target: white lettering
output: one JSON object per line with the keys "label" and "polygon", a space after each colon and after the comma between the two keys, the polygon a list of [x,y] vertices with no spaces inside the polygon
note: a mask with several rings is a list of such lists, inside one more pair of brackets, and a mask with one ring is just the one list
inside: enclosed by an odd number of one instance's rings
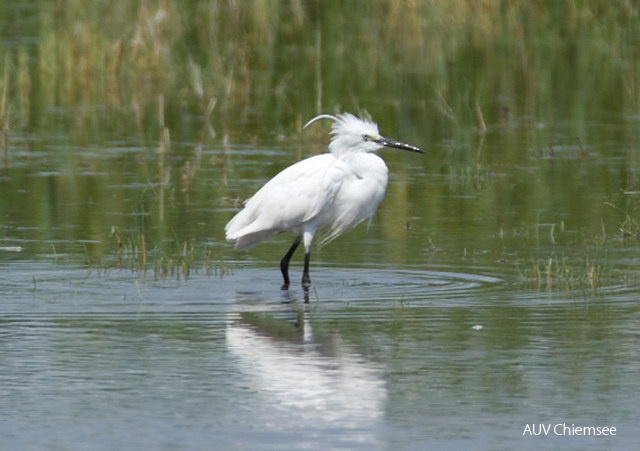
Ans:
{"label": "white lettering", "polygon": [[551,428],[551,424],[537,424],[539,425],[533,424],[526,424],[523,435],[527,434],[536,436],[543,435],[547,436]]}
{"label": "white lettering", "polygon": [[[617,432],[616,427],[602,426],[576,426],[573,422],[570,426],[565,423],[558,423],[553,426],[553,433],[558,436],[615,436]],[[531,425],[533,426],[529,429],[529,433],[534,435],[540,435],[542,431],[540,429],[537,434],[535,433],[535,425]],[[547,425],[545,436],[547,435],[551,425]]]}

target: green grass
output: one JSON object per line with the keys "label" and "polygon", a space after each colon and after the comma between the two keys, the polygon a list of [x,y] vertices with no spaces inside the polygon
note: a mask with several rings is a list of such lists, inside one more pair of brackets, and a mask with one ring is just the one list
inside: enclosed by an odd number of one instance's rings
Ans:
{"label": "green grass", "polygon": [[[29,37],[36,38],[1,51],[3,112],[12,111],[11,120],[14,127],[55,126],[58,120],[45,113],[52,106],[80,108],[68,125],[84,136],[89,131],[118,132],[135,124],[142,136],[157,136],[157,98],[162,95],[166,97],[167,125],[174,129],[183,111],[205,116],[212,101],[217,104],[213,124],[225,130],[230,120],[251,124],[250,113],[262,116],[271,129],[309,117],[320,110],[331,112],[339,105],[353,109],[368,107],[375,118],[383,111],[438,117],[437,127],[485,130],[513,116],[539,117],[543,113],[546,120],[585,116],[595,108],[606,109],[616,101],[627,111],[636,111],[639,103],[637,43],[640,31],[637,7],[630,2],[586,1],[565,2],[477,1],[424,2],[388,0],[370,1],[354,15],[351,2],[330,2],[317,9],[312,3],[248,1],[195,2],[123,0],[116,9],[106,0],[87,2],[73,0],[65,2],[42,2]],[[380,104],[363,105],[361,100],[378,97]],[[565,96],[560,110],[556,101],[558,95]],[[592,88],[605,85],[606,91]]]}
{"label": "green grass", "polygon": [[581,261],[553,254],[545,259],[535,261],[530,264],[518,269],[522,282],[526,287],[546,291],[560,291],[578,289],[586,289],[595,290],[601,287],[608,277],[606,260],[586,257]]}

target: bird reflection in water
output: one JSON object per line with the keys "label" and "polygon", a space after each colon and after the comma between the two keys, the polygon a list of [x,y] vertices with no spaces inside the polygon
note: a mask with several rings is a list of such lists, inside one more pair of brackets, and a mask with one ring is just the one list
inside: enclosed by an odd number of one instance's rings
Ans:
{"label": "bird reflection in water", "polygon": [[359,430],[365,443],[371,439],[370,434],[375,434],[375,426],[382,418],[386,402],[387,392],[382,369],[358,353],[335,332],[315,332],[312,325],[312,315],[307,304],[303,309],[293,310],[297,304],[280,305],[278,311],[244,312],[230,315],[226,326],[226,346],[257,395],[258,402],[266,404],[265,408],[274,409],[275,416],[280,409],[289,417],[312,427],[341,428],[353,428]]}

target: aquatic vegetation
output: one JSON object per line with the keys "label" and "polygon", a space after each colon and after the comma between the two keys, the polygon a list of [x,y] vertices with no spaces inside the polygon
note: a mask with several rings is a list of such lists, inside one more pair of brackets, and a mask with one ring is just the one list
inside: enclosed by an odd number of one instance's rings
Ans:
{"label": "aquatic vegetation", "polygon": [[221,278],[233,273],[233,266],[215,251],[204,247],[196,251],[189,241],[180,242],[176,237],[174,241],[161,246],[156,245],[149,248],[144,233],[123,234],[117,226],[113,226],[111,235],[116,247],[114,251],[114,257],[111,261],[111,266],[120,269],[127,269],[141,274],[145,278],[148,271],[153,270],[153,280],[179,279],[188,279],[192,273],[201,271],[208,276],[217,276]]}
{"label": "aquatic vegetation", "polygon": [[[166,99],[168,127],[191,133],[214,102],[217,108],[211,124],[227,133],[229,123],[264,124],[265,130],[285,127],[350,100],[357,107],[384,85],[384,102],[370,106],[373,117],[380,117],[385,110],[399,116],[401,104],[415,119],[436,118],[430,133],[443,128],[452,132],[474,129],[484,132],[517,126],[517,117],[543,122],[561,120],[568,115],[584,117],[595,109],[606,109],[614,100],[620,102],[623,111],[635,111],[640,103],[634,42],[638,39],[638,12],[632,3],[590,2],[513,2],[456,0],[448,2],[372,1],[355,16],[345,13],[350,4],[323,4],[321,9],[307,2],[179,2],[172,0],[157,2],[121,1],[117,10],[106,0],[89,3],[75,0],[66,2],[41,2],[30,34],[37,37],[3,49],[0,59],[3,95],[0,113],[11,111],[10,126],[20,129],[68,125],[81,137],[126,132],[134,124],[140,136],[155,140],[158,131],[156,101],[162,94]],[[50,108],[74,107],[74,116],[50,115]],[[566,98],[563,109],[549,110],[559,92]],[[588,128],[574,135],[588,140]],[[7,8],[5,22],[11,21],[12,8]],[[297,42],[282,53],[283,43]],[[194,116],[185,121],[185,110]],[[337,64],[348,56],[349,64]],[[608,87],[593,91],[595,85]],[[474,76],[485,72],[479,81]]]}
{"label": "aquatic vegetation", "polygon": [[606,266],[606,261],[602,261],[592,258],[584,257],[583,261],[576,261],[567,257],[560,257],[554,254],[545,259],[533,261],[530,267],[519,268],[519,272],[522,282],[527,286],[538,290],[557,291],[579,289],[589,289],[594,290],[600,287],[607,277]]}
{"label": "aquatic vegetation", "polygon": [[116,267],[122,268],[126,259],[135,263],[131,268],[132,269],[146,273],[148,253],[145,236],[144,234],[139,234],[136,236],[131,236],[123,237],[118,227],[113,225],[111,228],[111,237],[115,242],[117,247],[116,252],[117,261],[116,262]]}

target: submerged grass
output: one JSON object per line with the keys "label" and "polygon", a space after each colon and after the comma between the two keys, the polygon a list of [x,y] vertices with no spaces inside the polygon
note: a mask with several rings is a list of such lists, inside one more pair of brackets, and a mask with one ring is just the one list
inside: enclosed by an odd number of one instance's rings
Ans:
{"label": "submerged grass", "polygon": [[[619,249],[633,248],[638,245],[639,234],[637,221],[626,211],[624,219],[616,230],[612,230],[608,233],[603,221],[601,232],[583,237],[583,245],[578,249],[571,250],[566,248],[562,251],[552,252],[548,257],[516,260],[516,269],[522,283],[525,287],[542,291],[593,290],[615,286],[638,286],[638,272],[634,266],[621,265],[609,256],[618,253]],[[556,238],[554,234],[555,227],[552,226],[548,239],[552,246],[556,246]],[[561,235],[565,233],[564,227],[560,227],[557,233]]]}
{"label": "submerged grass", "polygon": [[[525,247],[500,261],[507,262],[512,261],[523,286],[529,289],[545,291],[597,290],[604,287],[609,287],[621,284],[626,285],[633,280],[635,271],[629,268],[617,267],[616,261],[609,256],[616,255],[619,249],[626,247],[630,244],[627,230],[636,223],[628,215],[618,230],[607,231],[603,220],[600,231],[592,233],[567,230],[564,220],[556,224],[537,224],[533,226],[523,225],[520,229],[512,231],[512,236],[507,237],[504,231],[500,231],[501,241],[507,238],[525,241],[531,248]],[[527,253],[539,254],[532,257],[517,257],[517,253]],[[548,229],[548,234],[539,234],[541,228]],[[548,251],[548,256],[543,254]]]}
{"label": "submerged grass", "polygon": [[534,261],[530,267],[518,268],[521,279],[525,286],[538,290],[553,291],[560,291],[578,289],[586,289],[595,290],[607,283],[609,278],[606,260],[599,260],[587,257],[580,261],[575,261],[567,257],[560,257],[554,254],[543,260]]}
{"label": "submerged grass", "polygon": [[154,280],[178,279],[188,279],[193,271],[201,271],[208,276],[217,276],[221,278],[233,273],[233,266],[211,249],[205,249],[201,252],[196,252],[189,241],[180,242],[176,237],[174,242],[161,248],[155,247],[149,251],[144,233],[134,234],[123,238],[117,226],[112,226],[112,237],[116,244],[114,266],[119,269],[128,269],[134,272],[141,273],[145,278],[150,269],[150,260],[152,263],[152,267]]}

